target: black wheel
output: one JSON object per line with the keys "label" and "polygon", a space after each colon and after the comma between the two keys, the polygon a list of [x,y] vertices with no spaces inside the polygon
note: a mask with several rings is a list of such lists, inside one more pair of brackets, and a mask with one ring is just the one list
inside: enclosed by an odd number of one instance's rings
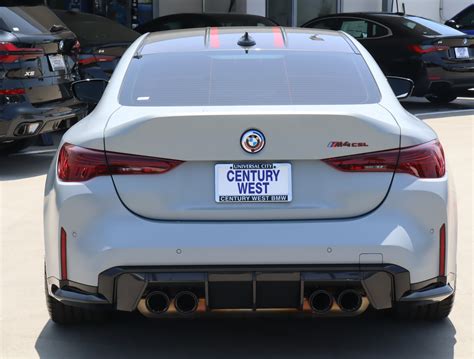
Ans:
{"label": "black wheel", "polygon": [[104,321],[107,317],[107,313],[103,311],[87,309],[79,307],[69,306],[62,303],[57,300],[53,297],[49,295],[48,291],[46,277],[45,273],[45,292],[47,308],[51,319],[55,323],[64,325],[69,324],[78,324],[90,322],[97,322]]}
{"label": "black wheel", "polygon": [[456,95],[448,94],[436,94],[427,96],[426,95],[426,99],[430,101],[431,103],[436,104],[447,104],[457,99],[457,97]]}
{"label": "black wheel", "polygon": [[25,139],[21,139],[8,143],[0,144],[0,155],[6,155],[17,152],[28,147],[33,144],[36,140],[36,138],[27,138]]}
{"label": "black wheel", "polygon": [[436,303],[422,305],[418,305],[415,303],[397,303],[394,309],[396,316],[402,318],[406,319],[425,320],[441,320],[447,317],[450,313],[453,307],[455,295],[453,293],[452,295],[440,302]]}

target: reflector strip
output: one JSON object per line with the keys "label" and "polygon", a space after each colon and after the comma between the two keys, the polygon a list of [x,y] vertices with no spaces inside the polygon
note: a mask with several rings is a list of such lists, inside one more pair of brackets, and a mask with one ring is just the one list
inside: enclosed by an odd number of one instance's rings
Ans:
{"label": "reflector strip", "polygon": [[21,88],[17,88],[19,89],[6,89],[0,90],[0,95],[21,95],[25,94],[25,89]]}
{"label": "reflector strip", "polygon": [[210,32],[210,44],[211,48],[218,48],[220,47],[220,43],[218,33],[218,28],[216,27],[211,27]]}
{"label": "reflector strip", "polygon": [[284,46],[284,39],[280,28],[278,27],[273,27],[272,29],[274,36],[274,46],[277,48],[283,48]]}
{"label": "reflector strip", "polygon": [[446,241],[445,224],[443,224],[440,229],[439,236],[440,243],[439,258],[439,276],[445,276],[446,274],[445,266],[446,258]]}
{"label": "reflector strip", "polygon": [[60,239],[60,243],[61,263],[61,279],[63,280],[67,280],[68,275],[67,270],[67,235],[65,230],[61,227]]}

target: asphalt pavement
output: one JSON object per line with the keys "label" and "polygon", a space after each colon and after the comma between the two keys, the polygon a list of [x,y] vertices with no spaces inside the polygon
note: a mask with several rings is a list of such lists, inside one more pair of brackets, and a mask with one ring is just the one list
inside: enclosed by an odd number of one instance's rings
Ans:
{"label": "asphalt pavement", "polygon": [[43,277],[42,201],[45,176],[56,147],[34,147],[0,160],[0,358],[93,358],[164,357],[289,358],[299,357],[364,358],[474,358],[473,322],[474,300],[472,289],[474,269],[472,253],[474,142],[474,100],[458,100],[449,106],[438,107],[421,100],[410,99],[403,102],[405,107],[422,118],[437,131],[444,146],[458,194],[459,233],[458,242],[458,286],[455,306],[450,318],[440,322],[418,322],[393,319],[387,313],[370,311],[358,318],[318,319],[300,318],[284,315],[260,317],[237,315],[216,318],[149,320],[137,315],[121,313],[105,324],[64,327],[56,325],[49,320],[44,300]]}

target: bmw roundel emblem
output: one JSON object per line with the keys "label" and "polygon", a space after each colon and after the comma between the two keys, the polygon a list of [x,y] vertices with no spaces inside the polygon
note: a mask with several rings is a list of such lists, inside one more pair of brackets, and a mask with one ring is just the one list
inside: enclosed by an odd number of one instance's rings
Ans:
{"label": "bmw roundel emblem", "polygon": [[264,148],[265,144],[265,138],[262,132],[261,132],[257,130],[254,129],[246,131],[242,136],[241,139],[241,145],[244,150],[249,153],[256,153],[260,151]]}

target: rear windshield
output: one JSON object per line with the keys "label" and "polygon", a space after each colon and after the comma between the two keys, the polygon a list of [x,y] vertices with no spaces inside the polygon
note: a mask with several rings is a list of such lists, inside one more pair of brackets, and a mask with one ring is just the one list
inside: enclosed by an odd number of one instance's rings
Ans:
{"label": "rear windshield", "polygon": [[140,36],[140,34],[122,25],[108,19],[100,16],[63,11],[58,11],[57,14],[64,22],[71,31],[74,32],[83,46],[89,46],[105,44],[127,43],[132,42]]}
{"label": "rear windshield", "polygon": [[247,54],[242,50],[229,51],[175,52],[149,54],[132,60],[123,81],[120,96],[120,103],[129,106],[225,106],[248,105],[308,105],[377,103],[380,99],[380,93],[371,73],[362,57],[353,53],[339,53],[300,51],[252,51]]}
{"label": "rear windshield", "polygon": [[9,32],[18,33],[29,35],[42,34],[50,34],[50,30],[53,25],[60,25],[65,27],[64,23],[49,9],[45,6],[18,6],[16,7],[0,7],[0,28]]}
{"label": "rear windshield", "polygon": [[406,16],[402,21],[403,26],[413,31],[422,35],[433,36],[443,35],[450,36],[455,36],[464,35],[463,33],[457,30],[447,26],[424,18],[412,16]]}

